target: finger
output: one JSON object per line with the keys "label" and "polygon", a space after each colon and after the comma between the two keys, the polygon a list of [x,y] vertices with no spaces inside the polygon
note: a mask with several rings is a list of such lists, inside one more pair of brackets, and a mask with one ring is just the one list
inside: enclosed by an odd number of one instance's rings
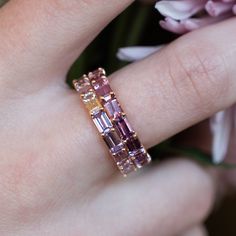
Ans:
{"label": "finger", "polygon": [[[235,70],[234,61],[236,54],[232,49],[235,45],[234,35],[236,34],[234,27],[235,21],[233,20],[214,26],[186,35],[175,42],[158,53],[142,61],[131,65],[112,75],[112,82],[118,97],[123,105],[125,110],[139,132],[141,137],[145,143],[151,146],[188,127],[212,115],[216,112],[227,107],[236,102],[236,81],[234,77]],[[223,37],[226,33],[229,37]]]}
{"label": "finger", "polygon": [[180,236],[207,236],[208,234],[204,226],[202,225],[198,225],[200,226],[196,226],[187,231],[183,234]]}
{"label": "finger", "polygon": [[130,4],[134,0],[72,0],[68,1],[64,0],[44,0],[40,1],[34,0],[30,1],[26,0],[12,0],[1,9],[0,18],[0,31],[1,37],[0,54],[3,59],[0,64],[2,76],[6,71],[8,81],[12,79],[14,82],[17,74],[18,79],[22,73],[22,80],[27,76],[27,80],[35,78],[40,76],[41,80],[48,78],[48,76],[58,79],[58,75],[65,75],[73,62],[83,50],[94,38],[110,21]]}
{"label": "finger", "polygon": [[[136,178],[130,178],[129,181],[118,181],[117,185],[113,183],[99,196],[96,199],[95,203],[89,206],[92,218],[88,218],[91,222],[98,222],[92,228],[98,232],[101,225],[107,225],[107,229],[104,229],[104,235],[109,235],[112,228],[112,232],[120,232],[116,235],[159,235],[157,236],[177,235],[189,228],[202,222],[208,214],[214,200],[214,184],[210,176],[204,170],[187,160],[170,161]],[[95,207],[97,204],[102,206],[98,209]],[[106,215],[111,216],[110,218],[102,217]]]}

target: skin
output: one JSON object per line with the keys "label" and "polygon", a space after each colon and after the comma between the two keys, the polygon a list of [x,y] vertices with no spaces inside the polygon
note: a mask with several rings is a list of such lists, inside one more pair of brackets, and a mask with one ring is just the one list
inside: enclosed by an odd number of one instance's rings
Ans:
{"label": "skin", "polygon": [[[81,103],[77,94],[65,85],[65,76],[72,63],[91,41],[110,21],[130,4],[132,0],[40,0],[12,0],[0,10],[0,33],[1,37],[0,52],[0,127],[0,235],[5,236],[37,235],[64,236],[122,235],[131,236],[153,235],[164,236],[201,236],[205,234],[201,224],[209,213],[214,203],[216,188],[214,177],[210,171],[184,158],[151,165],[143,170],[125,179],[118,172],[110,159],[106,149]],[[142,61],[132,64],[110,76],[111,83],[129,118],[145,146],[149,147],[191,126],[236,102],[235,59],[236,54],[235,29],[235,19],[194,32],[182,37],[158,53]]]}

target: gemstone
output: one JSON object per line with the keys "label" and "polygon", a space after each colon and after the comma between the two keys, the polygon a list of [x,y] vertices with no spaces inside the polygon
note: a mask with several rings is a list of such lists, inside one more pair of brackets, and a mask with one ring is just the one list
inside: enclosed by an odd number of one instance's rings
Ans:
{"label": "gemstone", "polygon": [[128,159],[129,155],[128,151],[125,149],[123,148],[117,152],[113,154],[114,159],[116,163],[120,163],[123,162],[123,161]]}
{"label": "gemstone", "polygon": [[119,131],[123,139],[125,140],[134,134],[134,132],[127,120],[127,118],[123,116],[119,115],[114,121],[116,127]]}
{"label": "gemstone", "polygon": [[112,124],[109,118],[105,112],[101,111],[93,116],[93,120],[100,133],[103,133],[107,131],[112,128]]}
{"label": "gemstone", "polygon": [[115,119],[119,116],[118,115],[122,113],[122,111],[116,99],[114,99],[107,101],[104,105],[105,110],[106,108],[106,112],[107,112],[109,117]]}
{"label": "gemstone", "polygon": [[122,161],[122,162],[118,164],[118,167],[123,175],[126,175],[132,172],[136,169],[135,166],[131,160],[126,160]]}
{"label": "gemstone", "polygon": [[94,88],[95,89],[99,89],[97,88],[101,87],[105,85],[108,85],[109,83],[108,84],[108,79],[106,77],[102,76],[100,77],[93,77],[93,80],[92,78],[91,83]]}
{"label": "gemstone", "polygon": [[82,95],[81,96],[84,103],[86,107],[90,112],[92,114],[102,109],[102,107],[97,97],[96,96],[95,92],[91,90],[88,91],[88,92]]}
{"label": "gemstone", "polygon": [[151,157],[150,156],[144,149],[140,149],[139,151],[134,152],[130,154],[132,157],[132,159],[135,164],[138,168],[140,168],[147,164],[151,161]]}
{"label": "gemstone", "polygon": [[107,145],[113,154],[114,153],[115,153],[121,150],[123,150],[121,149],[125,147],[124,146],[121,139],[115,130],[110,130],[110,131],[105,133],[104,137],[103,137]]}
{"label": "gemstone", "polygon": [[93,75],[93,77],[91,79],[91,83],[93,87],[96,91],[98,95],[103,97],[110,94],[112,91],[112,90],[109,84],[107,77],[103,76],[99,76]]}
{"label": "gemstone", "polygon": [[92,77],[98,78],[99,77],[107,75],[106,74],[105,70],[102,68],[98,68],[98,69],[94,71],[91,73]]}
{"label": "gemstone", "polygon": [[91,101],[92,100],[96,99],[96,94],[92,91],[88,91],[88,92],[82,95],[82,100],[86,103]]}
{"label": "gemstone", "polygon": [[75,88],[80,94],[84,94],[85,93],[91,89],[91,86],[88,78],[84,76],[84,77],[78,80],[74,80],[73,83]]}
{"label": "gemstone", "polygon": [[95,89],[98,95],[102,97],[106,97],[105,96],[110,94],[112,91],[112,90],[109,84],[105,85],[104,85],[100,87],[99,87],[96,89]]}
{"label": "gemstone", "polygon": [[140,149],[141,148],[141,144],[139,140],[135,134],[134,136],[130,137],[126,140],[126,144],[130,152],[136,151]]}

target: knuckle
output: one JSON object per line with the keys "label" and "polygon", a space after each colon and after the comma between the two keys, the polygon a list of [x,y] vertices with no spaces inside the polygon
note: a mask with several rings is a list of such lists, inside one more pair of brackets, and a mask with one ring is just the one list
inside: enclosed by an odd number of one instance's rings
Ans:
{"label": "knuckle", "polygon": [[215,100],[223,95],[227,93],[229,86],[229,80],[228,82],[226,67],[222,56],[215,51],[211,49],[209,49],[209,45],[205,45],[201,48],[199,48],[195,45],[191,44],[186,46],[186,43],[183,48],[183,46],[179,44],[174,44],[172,52],[172,61],[169,65],[169,75],[173,81],[177,90],[179,94],[186,96],[186,94],[197,107],[201,107],[201,111],[205,109],[207,112],[211,106],[216,106]]}

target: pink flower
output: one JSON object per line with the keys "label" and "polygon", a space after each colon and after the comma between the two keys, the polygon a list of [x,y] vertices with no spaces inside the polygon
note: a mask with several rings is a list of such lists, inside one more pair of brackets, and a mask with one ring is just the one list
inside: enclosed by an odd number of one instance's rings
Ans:
{"label": "pink flower", "polygon": [[[161,27],[176,34],[183,34],[205,26],[216,23],[236,15],[236,0],[161,0],[156,3],[155,7],[165,18],[159,22]],[[236,137],[236,104],[226,110],[219,112],[210,120],[213,137],[213,143],[212,147],[213,159],[215,163],[219,163],[223,161],[228,154],[229,147],[230,143],[233,143],[232,139]],[[129,61],[139,60],[159,50],[161,46],[157,47],[133,47],[119,49],[118,58]]]}
{"label": "pink flower", "polygon": [[160,25],[164,28],[170,31],[178,34],[182,34],[204,26],[218,22],[223,20],[232,16],[236,13],[236,0],[214,0],[216,1],[210,0],[164,0],[156,3],[156,8],[165,18],[164,20],[160,21]]}
{"label": "pink flower", "polygon": [[223,161],[226,156],[227,156],[229,148],[229,145],[231,141],[231,138],[233,138],[236,127],[236,105],[233,106],[224,111],[219,112],[212,118],[211,119],[211,128],[213,135],[213,144],[212,151],[215,163],[219,163]]}

